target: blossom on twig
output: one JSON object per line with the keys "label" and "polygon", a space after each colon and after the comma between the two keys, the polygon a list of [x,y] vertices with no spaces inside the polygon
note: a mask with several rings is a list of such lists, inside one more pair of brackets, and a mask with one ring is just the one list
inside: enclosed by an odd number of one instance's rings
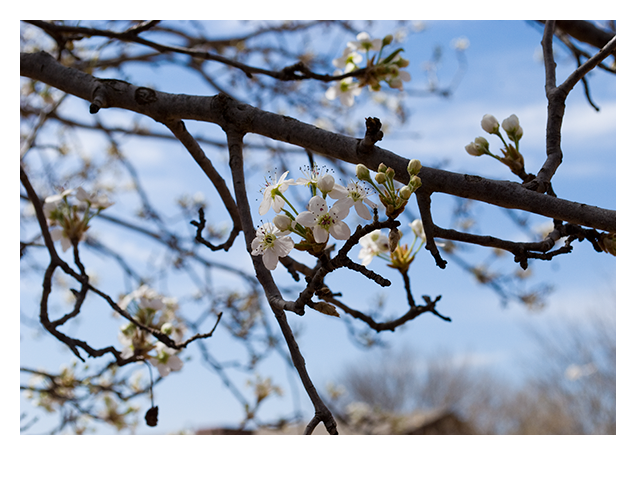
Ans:
{"label": "blossom on twig", "polygon": [[[52,241],[60,241],[63,251],[69,250],[74,241],[80,242],[84,237],[84,233],[89,229],[88,222],[96,215],[113,204],[103,195],[88,194],[82,187],[66,190],[59,194],[47,197],[44,201],[43,210],[50,226],[60,226],[50,230]],[[91,213],[91,209],[96,210]]]}
{"label": "blossom on twig", "polygon": [[361,238],[359,243],[362,247],[357,258],[361,259],[361,264],[365,266],[369,265],[373,258],[381,254],[389,254],[390,250],[389,237],[378,230],[375,230]]}
{"label": "blossom on twig", "polygon": [[256,236],[251,243],[252,250],[251,254],[255,256],[258,255],[263,255],[263,263],[267,269],[274,270],[277,266],[279,258],[287,256],[295,246],[293,240],[287,235],[290,231],[280,231],[273,223],[266,223],[259,227],[256,232]]}
{"label": "blossom on twig", "polygon": [[301,213],[297,216],[296,221],[303,226],[312,228],[314,238],[317,243],[323,243],[327,241],[330,234],[336,239],[345,240],[349,238],[351,233],[348,225],[342,221],[349,213],[349,208],[343,203],[336,203],[329,209],[325,200],[318,196],[314,196],[309,202],[307,211]]}
{"label": "blossom on twig", "polygon": [[363,219],[368,220],[372,219],[371,213],[364,204],[365,204],[372,208],[377,208],[377,205],[368,199],[369,194],[367,189],[363,187],[357,182],[351,181],[347,188],[342,188],[336,191],[332,196],[338,200],[334,206],[340,203],[345,207],[350,208],[353,206],[357,214]]}
{"label": "blossom on twig", "polygon": [[290,179],[289,180],[285,179],[289,172],[290,171],[285,171],[279,179],[275,177],[271,183],[267,182],[265,190],[263,192],[263,200],[259,208],[259,214],[262,215],[266,214],[272,207],[276,213],[279,213],[286,203],[281,193],[286,191],[289,186],[295,184],[295,181]]}
{"label": "blossom on twig", "polygon": [[156,352],[156,356],[148,359],[152,365],[156,367],[161,377],[165,377],[173,371],[179,371],[183,366],[183,362],[176,354],[178,351],[167,346],[163,342],[158,342],[155,348]]}

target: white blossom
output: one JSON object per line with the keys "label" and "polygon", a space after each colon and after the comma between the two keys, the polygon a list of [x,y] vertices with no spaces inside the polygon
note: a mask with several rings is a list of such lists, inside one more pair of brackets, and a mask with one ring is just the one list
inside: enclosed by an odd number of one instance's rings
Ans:
{"label": "white blossom", "polygon": [[352,50],[367,51],[379,51],[382,46],[382,39],[371,39],[368,33],[362,32],[357,35],[357,41],[348,42],[347,47]]}
{"label": "white blossom", "polygon": [[332,62],[335,67],[339,69],[345,69],[348,64],[353,64],[357,69],[357,66],[363,59],[361,55],[353,49],[349,47],[346,47],[341,57],[333,60]]}
{"label": "white blossom", "polygon": [[50,236],[53,241],[60,241],[63,251],[66,252],[72,245],[71,241],[66,235],[64,230],[60,228],[55,228],[50,230]]}
{"label": "white blossom", "polygon": [[279,258],[287,256],[295,246],[293,240],[287,235],[290,231],[280,231],[273,223],[265,223],[257,229],[256,236],[253,240],[251,246],[252,250],[251,254],[255,256],[258,255],[263,255],[263,262],[266,268],[273,271],[277,266]]}
{"label": "white blossom", "polygon": [[377,205],[368,199],[368,191],[358,183],[353,181],[345,188],[341,187],[330,196],[338,200],[334,206],[340,203],[345,207],[350,208],[354,206],[356,213],[363,219],[368,220],[372,219],[371,213],[364,204],[365,204],[372,208],[377,208]]}
{"label": "white blossom", "polygon": [[[348,77],[337,82],[329,87],[325,94],[327,99],[332,100],[338,98],[343,106],[350,107],[354,105],[354,97],[359,95],[362,91],[358,84],[353,82],[353,77]],[[342,73],[337,70],[333,75],[338,75]]]}
{"label": "white blossom", "polygon": [[460,37],[453,39],[451,42],[451,47],[456,50],[459,51],[463,51],[467,49],[470,45],[470,41],[465,37]]}
{"label": "white blossom", "polygon": [[142,284],[139,288],[124,297],[118,304],[122,309],[126,309],[131,302],[136,301],[140,309],[150,309],[155,311],[159,311],[164,309],[166,302],[172,300],[165,298],[147,285],[148,284]]}
{"label": "white blossom", "polygon": [[276,213],[279,213],[286,203],[281,196],[282,193],[286,191],[289,186],[295,184],[295,181],[291,179],[285,179],[289,172],[290,171],[285,171],[279,179],[274,178],[273,183],[267,183],[263,195],[263,200],[259,207],[259,214],[262,215],[266,214],[272,206]]}
{"label": "white blossom", "polygon": [[316,243],[323,243],[327,241],[330,234],[336,239],[345,240],[349,238],[351,233],[348,225],[342,221],[349,213],[349,208],[345,204],[338,201],[329,209],[325,200],[318,196],[313,196],[308,205],[308,210],[299,214],[296,219],[298,223],[306,227],[311,227]]}
{"label": "white blossom", "polygon": [[180,371],[183,365],[183,361],[176,355],[177,351],[167,346],[163,342],[158,342],[155,348],[157,355],[154,357],[149,358],[150,363],[157,368],[161,377],[165,377],[173,371]]}
{"label": "white blossom", "polygon": [[75,196],[80,201],[87,202],[89,206],[94,208],[101,209],[105,209],[111,206],[113,203],[104,195],[97,196],[95,193],[88,194],[82,187],[78,187]]}
{"label": "white blossom", "polygon": [[403,90],[403,82],[407,82],[411,80],[411,76],[409,72],[401,69],[398,70],[396,69],[387,80],[386,80],[390,87],[396,89]]}
{"label": "white blossom", "polygon": [[389,237],[377,230],[362,237],[359,242],[362,248],[360,250],[358,258],[362,260],[361,264],[366,266],[371,262],[373,258],[381,254],[386,254],[390,253],[390,244]]}
{"label": "white blossom", "polygon": [[332,175],[327,173],[327,169],[323,167],[311,167],[313,168],[302,169],[302,171],[305,176],[304,178],[300,178],[296,181],[295,185],[302,185],[316,188],[324,194],[329,194],[330,197],[335,197],[331,194],[335,187],[336,189],[340,187],[335,185],[335,180]]}
{"label": "white blossom", "polygon": [[275,226],[281,231],[287,231],[293,228],[295,221],[292,221],[292,219],[286,215],[281,214],[274,217],[272,221]]}

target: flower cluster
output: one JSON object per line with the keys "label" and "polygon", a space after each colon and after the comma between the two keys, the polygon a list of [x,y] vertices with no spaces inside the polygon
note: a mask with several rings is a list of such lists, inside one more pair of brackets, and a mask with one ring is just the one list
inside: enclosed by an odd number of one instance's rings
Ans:
{"label": "flower cluster", "polygon": [[[388,266],[404,272],[408,270],[416,255],[426,240],[421,220],[417,219],[408,224],[414,234],[414,239],[410,246],[406,244],[401,245],[399,244],[391,251],[390,238],[380,231],[376,230],[362,237],[360,241],[361,248],[358,258],[361,259],[361,264],[365,266],[369,265],[374,257],[379,257],[389,263]],[[419,244],[417,244],[419,238]]]}
{"label": "flower cluster", "polygon": [[464,147],[471,156],[480,156],[486,154],[496,159],[509,167],[513,173],[520,175],[524,173],[524,159],[519,150],[519,142],[523,134],[523,130],[519,123],[518,117],[514,114],[507,118],[502,122],[501,126],[506,133],[510,141],[514,142],[514,145],[505,141],[500,131],[500,125],[497,119],[493,115],[485,114],[481,122],[482,129],[488,133],[498,136],[504,144],[505,149],[501,149],[503,157],[490,153],[488,141],[483,137],[479,136],[472,142]]}
{"label": "flower cluster", "polygon": [[356,174],[358,178],[370,184],[378,193],[380,200],[385,207],[387,216],[394,219],[403,212],[406,205],[412,193],[419,188],[422,184],[418,174],[422,166],[419,160],[414,159],[409,162],[407,169],[410,179],[407,185],[397,189],[394,182],[395,172],[393,169],[381,163],[375,176],[375,181],[371,178],[369,170],[363,165],[359,164],[356,168]]}
{"label": "flower cluster", "polygon": [[[326,169],[313,167],[304,170],[304,177],[296,180],[287,179],[287,171],[280,177],[269,178],[263,190],[263,198],[258,211],[262,216],[272,208],[277,214],[271,222],[262,224],[256,231],[256,236],[251,243],[252,255],[261,256],[266,269],[273,270],[277,267],[280,258],[287,256],[294,248],[318,256],[324,251],[330,236],[338,240],[348,240],[352,231],[344,221],[352,207],[360,218],[367,221],[374,220],[370,209],[376,210],[378,206],[369,199],[369,189],[364,187],[362,181],[369,183],[377,193],[388,217],[394,219],[402,213],[410,197],[422,184],[418,174],[422,167],[419,160],[413,159],[408,164],[407,169],[410,179],[406,186],[399,187],[394,183],[395,171],[381,163],[373,181],[368,168],[361,164],[356,166],[357,181],[351,180],[347,186],[335,184],[335,179]],[[376,256],[383,257],[399,270],[406,271],[422,244],[415,248],[415,242],[410,246],[399,246],[400,232],[395,228],[388,236],[376,230],[360,239],[362,249],[359,256],[365,266]],[[303,186],[309,189],[311,196],[305,210],[299,213],[285,195],[289,186]],[[416,236],[425,241],[422,223],[418,219],[410,224]],[[291,234],[299,235],[301,239],[297,244],[292,240]],[[327,199],[336,200],[330,207]]]}
{"label": "flower cluster", "polygon": [[[271,222],[262,224],[257,230],[251,245],[253,256],[262,255],[264,264],[270,270],[275,270],[279,259],[288,255],[293,248],[307,251],[315,255],[319,254],[325,249],[329,236],[339,240],[347,240],[351,235],[351,230],[343,220],[347,217],[352,206],[361,219],[371,220],[372,216],[367,206],[373,208],[378,207],[369,200],[367,191],[357,182],[353,181],[347,186],[337,185],[333,176],[323,168],[312,167],[304,171],[306,177],[295,180],[287,178],[289,171],[284,172],[281,177],[270,178],[263,191],[263,199],[259,208],[259,214],[264,215],[272,208],[277,214]],[[288,186],[306,186],[312,194],[305,211],[299,213],[285,196]],[[296,245],[291,237],[292,232],[303,239]],[[335,203],[329,207],[327,198],[334,199]]]}
{"label": "flower cluster", "polygon": [[[183,335],[182,325],[178,321],[176,315],[177,303],[175,299],[164,297],[146,285],[142,285],[136,290],[122,298],[118,305],[123,309],[128,310],[141,325],[158,330],[171,337],[176,341],[180,341]],[[120,356],[125,359],[135,356],[142,356],[149,360],[158,370],[161,376],[165,377],[172,371],[177,371],[182,368],[183,362],[177,355],[177,350],[173,349],[158,341],[151,342],[152,335],[130,322],[120,328],[119,341],[124,347]]]}
{"label": "flower cluster", "polygon": [[88,223],[95,216],[112,205],[106,196],[98,196],[94,194],[89,194],[81,187],[77,188],[65,190],[60,194],[47,197],[44,202],[43,211],[51,227],[50,234],[54,241],[60,241],[64,252],[68,250],[74,242],[82,241],[85,232],[89,229]]}
{"label": "flower cluster", "polygon": [[[364,75],[357,77],[349,76],[339,81],[327,90],[326,96],[330,101],[338,98],[343,105],[349,107],[353,105],[355,96],[359,95],[365,85],[372,91],[380,91],[383,80],[389,87],[402,90],[404,81],[410,81],[410,74],[402,68],[409,66],[409,61],[401,57],[402,48],[397,49],[384,58],[381,57],[385,47],[391,44],[394,36],[388,35],[381,39],[371,39],[367,32],[363,32],[357,35],[357,41],[348,42],[342,56],[332,61],[336,69],[334,75],[346,74],[365,67]],[[377,52],[371,56],[371,52]]]}

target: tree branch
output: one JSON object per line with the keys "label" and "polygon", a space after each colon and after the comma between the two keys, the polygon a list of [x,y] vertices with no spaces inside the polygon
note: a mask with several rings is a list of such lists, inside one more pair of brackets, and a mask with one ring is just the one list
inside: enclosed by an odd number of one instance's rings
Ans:
{"label": "tree branch", "polygon": [[314,406],[316,419],[322,420],[330,434],[338,434],[336,423],[331,413],[320,397],[308,374],[305,362],[281,304],[282,298],[279,290],[274,281],[270,272],[264,267],[261,257],[251,256],[251,244],[255,236],[247,194],[245,187],[244,169],[242,148],[243,144],[243,132],[231,129],[226,129],[232,174],[236,199],[241,221],[241,227],[244,233],[246,248],[252,259],[257,278],[262,285],[271,309],[278,323],[286,342],[294,365],[299,375],[304,387]]}
{"label": "tree branch", "polygon": [[[374,171],[382,163],[396,170],[396,180],[408,184],[409,177],[406,168],[409,160],[375,146],[363,159],[358,154],[357,147],[360,140],[324,130],[288,117],[267,112],[248,105],[236,102],[222,95],[207,97],[176,95],[153,91],[152,95],[135,94],[141,88],[122,82],[118,82],[114,87],[107,86],[104,90],[107,107],[116,107],[137,112],[164,123],[176,119],[188,119],[210,122],[225,126],[230,125],[239,130],[257,134],[312,150],[316,153],[335,158],[354,164],[362,163]],[[544,216],[611,232],[616,230],[616,212],[548,196],[527,189],[517,183],[491,180],[479,177],[423,167],[419,175],[428,190],[486,202],[501,207],[523,210]],[[21,53],[21,75],[43,82],[91,102],[97,85],[103,82],[87,74],[62,66],[46,53]],[[142,100],[150,96],[151,102]]]}

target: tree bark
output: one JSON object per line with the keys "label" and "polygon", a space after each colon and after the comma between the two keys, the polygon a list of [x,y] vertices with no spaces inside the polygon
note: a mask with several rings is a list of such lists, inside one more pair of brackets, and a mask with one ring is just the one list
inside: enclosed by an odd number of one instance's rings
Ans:
{"label": "tree bark", "polygon": [[[97,113],[101,108],[112,107],[133,111],[165,124],[177,119],[211,122],[241,133],[254,133],[310,150],[320,154],[354,164],[361,163],[375,171],[382,162],[395,170],[397,181],[408,183],[407,159],[376,146],[367,152],[358,147],[361,140],[327,131],[289,117],[268,112],[236,101],[222,94],[210,97],[164,93],[118,80],[101,79],[60,64],[48,52],[33,53],[21,53],[21,75],[47,84],[89,102],[91,113]],[[423,166],[419,174],[423,187],[415,194],[429,194],[437,192],[484,202],[505,208],[523,210],[554,219],[610,232],[616,232],[616,215],[615,211],[553,197],[527,189],[521,184],[509,181],[493,180],[471,175],[455,173]]]}

